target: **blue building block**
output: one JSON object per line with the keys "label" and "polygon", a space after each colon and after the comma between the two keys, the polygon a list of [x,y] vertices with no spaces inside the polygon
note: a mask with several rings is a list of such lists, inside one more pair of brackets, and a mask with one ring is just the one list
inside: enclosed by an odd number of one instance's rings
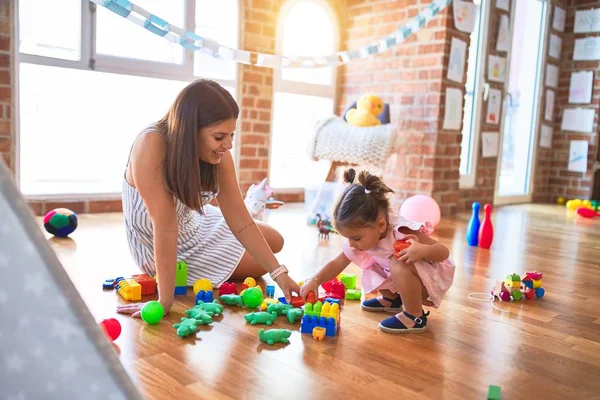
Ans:
{"label": "blue building block", "polygon": [[302,319],[301,326],[301,333],[312,334],[314,327],[322,327],[326,329],[326,335],[331,337],[336,336],[337,332],[337,328],[335,320],[332,318],[326,319],[328,318],[322,317],[318,318],[315,316],[304,315]]}
{"label": "blue building block", "polygon": [[113,279],[108,279],[104,281],[103,285],[103,289],[114,289],[115,280]]}
{"label": "blue building block", "polygon": [[533,281],[531,280],[527,280],[529,281],[523,281],[523,283],[527,288],[532,289],[533,289]]}
{"label": "blue building block", "polygon": [[114,289],[118,290],[120,288],[119,283],[122,280],[124,280],[124,277],[117,277],[114,281]]}
{"label": "blue building block", "polygon": [[187,286],[177,286],[176,285],[174,294],[177,295],[186,295],[187,293]]}
{"label": "blue building block", "polygon": [[205,303],[212,303],[214,299],[213,293],[212,291],[208,291],[200,290],[196,295],[195,300],[195,304],[198,304],[199,300]]}
{"label": "blue building block", "polygon": [[266,288],[266,295],[271,297],[274,296],[275,290],[275,286],[273,285],[267,285]]}
{"label": "blue building block", "polygon": [[339,299],[330,298],[326,298],[325,301],[326,302],[331,303],[331,304],[335,303],[341,306],[341,300]]}
{"label": "blue building block", "polygon": [[282,297],[278,298],[279,302],[283,304],[288,304],[285,297]]}

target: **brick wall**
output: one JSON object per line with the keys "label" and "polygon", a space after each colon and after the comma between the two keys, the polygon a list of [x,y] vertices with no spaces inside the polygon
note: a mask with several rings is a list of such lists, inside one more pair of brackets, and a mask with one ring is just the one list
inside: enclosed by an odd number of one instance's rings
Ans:
{"label": "brick wall", "polygon": [[[592,198],[593,178],[593,172],[598,169],[598,129],[597,120],[600,98],[600,61],[573,61],[573,55],[575,40],[588,36],[597,36],[598,32],[589,34],[574,34],[574,20],[576,10],[581,10],[600,7],[600,1],[576,0],[568,0],[567,14],[565,33],[562,35],[563,39],[560,66],[560,77],[555,110],[554,132],[552,145],[552,149],[542,156],[545,160],[549,159],[547,191],[536,197],[544,200],[555,201],[558,196],[562,196],[566,198]],[[577,106],[596,110],[596,116],[592,133],[585,133],[564,131],[560,130],[564,109],[576,105],[568,103],[571,74],[578,71],[594,71],[594,83],[591,104],[585,104]],[[589,140],[587,173],[573,172],[568,170],[569,149],[571,140]],[[563,4],[567,2],[558,2]],[[542,172],[546,172],[545,168]]]}
{"label": "brick wall", "polygon": [[[475,151],[476,162],[475,185],[471,188],[460,189],[459,193],[458,210],[463,211],[470,209],[473,202],[478,202],[482,204],[487,203],[493,204],[493,200],[495,191],[498,157],[482,157],[481,146],[481,139],[479,140],[479,146]],[[507,57],[507,52],[497,52],[496,47],[500,20],[502,15],[507,15],[510,19],[510,14],[506,11],[495,7],[495,2],[490,2],[489,28],[486,45],[488,55],[497,55],[503,57]],[[480,116],[481,132],[500,132],[500,125],[495,125],[486,123],[487,104],[485,100],[482,104],[482,111]],[[493,82],[489,81],[490,89],[499,89],[504,99],[505,86],[503,83]],[[485,63],[484,78],[488,82],[488,61],[486,57]],[[502,108],[500,114],[502,117],[504,111]]]}
{"label": "brick wall", "polygon": [[[384,102],[389,103],[392,123],[396,125],[402,146],[391,158],[384,176],[385,181],[396,191],[396,202],[415,194],[422,193],[430,195],[438,201],[444,215],[453,214],[456,210],[459,173],[460,131],[442,131],[444,113],[445,89],[451,86],[464,90],[464,85],[445,80],[451,39],[454,36],[469,42],[469,36],[455,29],[450,5],[420,31],[395,48],[363,60],[354,61],[340,68],[340,95],[337,109],[339,114],[363,93],[371,92],[380,96]],[[430,0],[381,0],[369,1],[347,0],[347,27],[342,48],[350,49],[360,46],[393,32],[402,24],[429,4]]]}
{"label": "brick wall", "polygon": [[0,157],[11,170],[15,171],[15,153],[16,143],[14,131],[14,126],[12,114],[14,108],[13,95],[13,85],[12,81],[14,76],[14,61],[12,55],[12,48],[13,44],[12,35],[12,7],[9,1],[0,2]]}

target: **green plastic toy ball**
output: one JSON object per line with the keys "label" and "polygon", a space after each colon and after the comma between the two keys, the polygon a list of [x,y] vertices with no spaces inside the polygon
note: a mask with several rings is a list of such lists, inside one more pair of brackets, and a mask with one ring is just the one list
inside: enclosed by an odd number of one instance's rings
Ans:
{"label": "green plastic toy ball", "polygon": [[164,309],[161,303],[157,301],[148,301],[144,306],[141,311],[141,318],[147,323],[151,325],[156,324],[161,320],[164,315]]}
{"label": "green plastic toy ball", "polygon": [[262,291],[256,287],[252,287],[245,290],[242,297],[244,303],[247,307],[252,308],[256,308],[261,304],[263,300],[263,296]]}

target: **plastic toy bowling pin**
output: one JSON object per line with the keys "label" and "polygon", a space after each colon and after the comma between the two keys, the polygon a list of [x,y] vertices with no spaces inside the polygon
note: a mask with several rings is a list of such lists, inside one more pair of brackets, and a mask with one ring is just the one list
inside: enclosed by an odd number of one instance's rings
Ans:
{"label": "plastic toy bowling pin", "polygon": [[473,246],[478,246],[478,238],[480,227],[479,213],[480,209],[480,203],[474,202],[472,205],[472,216],[468,224],[466,233],[466,237],[468,245]]}
{"label": "plastic toy bowling pin", "polygon": [[488,249],[490,248],[493,240],[493,228],[492,224],[491,219],[492,206],[489,204],[485,204],[484,209],[485,215],[479,231],[479,245],[481,248]]}

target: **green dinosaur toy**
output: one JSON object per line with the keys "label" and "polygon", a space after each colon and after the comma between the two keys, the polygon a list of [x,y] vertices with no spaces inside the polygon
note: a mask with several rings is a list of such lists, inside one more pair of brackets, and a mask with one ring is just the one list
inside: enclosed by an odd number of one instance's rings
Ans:
{"label": "green dinosaur toy", "polygon": [[184,337],[195,333],[198,327],[201,323],[200,321],[192,318],[188,318],[182,317],[181,322],[173,325],[174,328],[177,328],[177,335],[180,337]]}
{"label": "green dinosaur toy", "polygon": [[211,313],[208,312],[199,306],[196,306],[191,309],[187,310],[185,310],[186,315],[191,318],[199,321],[199,324],[209,324],[212,322],[212,318]]}
{"label": "green dinosaur toy", "polygon": [[224,295],[220,295],[219,300],[223,303],[227,305],[236,305],[240,306],[240,307],[244,305],[243,301],[242,296],[234,294],[228,294]]}
{"label": "green dinosaur toy", "polygon": [[270,313],[274,312],[278,315],[282,315],[284,310],[293,308],[292,304],[273,303],[269,304],[267,308],[267,312]]}
{"label": "green dinosaur toy", "polygon": [[269,344],[267,345],[272,345],[278,342],[285,343],[285,344],[290,343],[288,339],[291,335],[292,331],[285,329],[271,329],[266,331],[263,329],[259,329],[259,337],[260,341]]}
{"label": "green dinosaur toy", "polygon": [[211,303],[204,303],[202,300],[198,301],[197,307],[199,307],[205,311],[210,315],[212,316],[216,315],[217,316],[222,314],[223,312],[223,305],[219,304],[217,300],[215,300]]}
{"label": "green dinosaur toy", "polygon": [[243,317],[246,321],[251,323],[251,325],[261,324],[265,324],[270,325],[276,320],[277,316],[275,312],[270,313],[266,312],[254,312],[247,314]]}
{"label": "green dinosaur toy", "polygon": [[301,319],[303,315],[303,310],[299,308],[290,308],[282,310],[284,311],[281,312],[288,317],[288,321],[293,324],[296,320]]}

